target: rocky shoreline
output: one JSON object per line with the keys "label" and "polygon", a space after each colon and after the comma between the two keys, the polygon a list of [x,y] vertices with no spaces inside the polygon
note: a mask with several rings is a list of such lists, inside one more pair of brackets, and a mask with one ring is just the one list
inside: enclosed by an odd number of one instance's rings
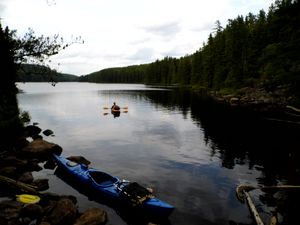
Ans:
{"label": "rocky shoreline", "polygon": [[[54,169],[55,165],[52,156],[53,153],[60,154],[64,150],[58,145],[44,140],[41,134],[41,129],[35,125],[30,125],[24,128],[23,135],[16,140],[12,149],[0,152],[0,214],[0,225],[4,224],[11,225],[63,225],[86,225],[90,224],[99,225],[106,224],[108,220],[107,212],[100,208],[90,208],[83,212],[78,212],[78,203],[76,197],[72,196],[63,196],[53,193],[46,192],[49,187],[48,179],[34,179],[32,172],[44,169]],[[40,201],[33,204],[21,203],[15,195],[26,194],[32,194],[40,196]],[[90,162],[83,158],[74,156],[72,160],[83,161],[88,164]],[[54,132],[46,130],[42,133],[47,136]]]}
{"label": "rocky shoreline", "polygon": [[226,105],[230,107],[237,108],[250,112],[258,113],[264,117],[273,119],[277,121],[282,122],[292,123],[300,125],[300,109],[296,107],[294,103],[297,102],[296,96],[289,95],[288,88],[283,86],[279,86],[276,91],[267,91],[263,88],[257,88],[245,87],[238,90],[233,94],[225,94],[221,92],[211,91],[207,94],[211,97],[218,103]]}

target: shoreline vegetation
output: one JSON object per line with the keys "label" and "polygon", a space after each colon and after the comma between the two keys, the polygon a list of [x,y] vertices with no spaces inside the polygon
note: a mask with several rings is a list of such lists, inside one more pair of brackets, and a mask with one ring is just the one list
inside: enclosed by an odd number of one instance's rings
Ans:
{"label": "shoreline vegetation", "polygon": [[[90,208],[82,212],[78,212],[78,203],[76,197],[68,195],[59,195],[55,193],[46,192],[49,188],[48,179],[44,178],[40,179],[34,179],[32,172],[47,169],[55,170],[55,165],[52,157],[52,153],[61,154],[63,150],[59,145],[44,140],[41,134],[41,129],[35,125],[27,125],[13,142],[10,150],[2,151],[0,155],[0,181],[1,185],[0,192],[2,199],[0,203],[0,224],[40,224],[44,225],[73,224],[79,225],[88,224],[106,224],[108,219],[107,212],[100,208]],[[40,197],[40,201],[32,204],[27,204],[20,201],[18,196],[23,194],[28,194]],[[69,158],[78,163],[89,162],[82,157],[76,156]],[[44,136],[53,135],[52,131],[47,129],[43,132]]]}
{"label": "shoreline vegetation", "polygon": [[[31,66],[27,64],[28,71],[24,73],[18,70],[19,65],[27,63],[26,57],[33,57],[38,62],[43,62],[50,56],[65,48],[58,40],[58,35],[53,40],[43,37],[35,37],[32,31],[23,39],[16,37],[15,31],[11,31],[7,28],[3,29],[0,22],[0,56],[2,80],[0,84],[0,129],[2,134],[1,138],[0,161],[0,181],[7,184],[0,187],[0,195],[8,200],[0,201],[0,224],[40,224],[44,225],[55,224],[87,224],[78,220],[83,217],[89,219],[99,219],[98,224],[105,224],[107,220],[107,215],[102,209],[94,209],[82,214],[78,212],[75,198],[71,196],[58,196],[54,194],[44,195],[40,203],[25,205],[13,199],[17,193],[23,193],[26,186],[30,188],[37,187],[40,191],[48,189],[48,180],[34,180],[30,172],[41,170],[40,164],[51,158],[52,152],[61,152],[62,148],[55,144],[44,141],[37,126],[24,127],[16,97],[17,91],[15,82],[38,81],[54,82],[69,81],[104,83],[129,83],[152,84],[183,87],[187,87],[197,92],[207,94],[219,102],[252,110],[277,112],[287,118],[283,121],[299,124],[300,92],[300,4],[298,0],[279,0],[271,5],[267,13],[262,10],[256,15],[250,13],[246,16],[241,16],[228,20],[228,24],[223,28],[218,20],[214,32],[210,34],[206,43],[193,54],[178,58],[166,57],[153,63],[117,68],[110,68],[78,77],[61,75],[48,70],[44,72],[38,72],[37,68],[44,70],[42,66]],[[270,118],[281,122],[281,118]],[[34,74],[30,71],[34,70],[40,74]],[[27,137],[31,137],[32,141],[28,142]],[[91,216],[84,216],[87,212]]]}
{"label": "shoreline vegetation", "polygon": [[[225,28],[217,21],[213,32],[209,36],[207,42],[194,53],[178,58],[167,57],[148,64],[134,65],[125,67],[109,68],[78,77],[74,76],[64,76],[60,74],[56,76],[48,75],[43,79],[39,76],[19,74],[17,81],[49,81],[49,77],[56,82],[65,81],[71,81],[101,83],[133,83],[187,87],[193,90],[208,94],[220,101],[252,107],[265,105],[266,109],[291,107],[300,108],[300,57],[298,53],[300,49],[300,5],[299,1],[281,0],[271,5],[268,12],[262,10],[256,15],[250,13],[245,16],[239,15],[236,19],[228,19],[228,23]],[[31,66],[31,71],[39,70]]]}

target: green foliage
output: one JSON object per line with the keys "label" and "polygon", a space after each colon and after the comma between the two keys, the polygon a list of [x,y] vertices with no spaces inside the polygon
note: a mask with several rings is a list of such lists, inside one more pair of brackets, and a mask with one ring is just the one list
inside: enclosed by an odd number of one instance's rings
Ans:
{"label": "green foliage", "polygon": [[[16,67],[14,61],[14,55],[12,51],[13,46],[12,38],[8,29],[3,30],[0,22],[0,68],[1,72],[0,93],[0,130],[2,134],[4,133],[11,134],[15,132],[14,128],[19,127],[19,123],[18,118],[19,112],[17,104],[16,93],[17,93],[17,89],[15,85],[16,75]],[[6,138],[3,139],[5,142]],[[6,137],[6,135],[3,136]]]}
{"label": "green foliage", "polygon": [[22,111],[19,116],[20,120],[23,124],[27,124],[31,121],[31,117],[28,111]]}
{"label": "green foliage", "polygon": [[146,72],[146,65],[141,65],[137,66],[130,66],[122,68],[112,68],[106,69],[90,74],[87,76],[83,76],[79,78],[79,81],[89,82],[104,83],[140,83],[142,82]]}
{"label": "green foliage", "polygon": [[234,91],[244,87],[254,87],[258,86],[262,83],[268,84],[268,89],[275,89],[279,85],[284,84],[290,87],[293,93],[299,92],[300,78],[300,62],[299,58],[300,46],[299,42],[300,38],[300,5],[298,0],[276,0],[267,13],[262,10],[256,15],[249,13],[246,17],[240,16],[229,20],[227,25],[224,29],[219,21],[216,22],[216,26],[213,33],[209,37],[207,42],[194,54],[185,56],[178,59],[169,57],[148,64],[122,68],[113,68],[107,69],[82,77],[81,80],[95,82],[134,82],[152,84],[163,84],[168,85],[173,84],[188,85],[216,90],[229,90]]}
{"label": "green foliage", "polygon": [[17,90],[15,83],[17,80],[17,70],[22,63],[27,62],[37,62],[41,64],[45,63],[49,56],[57,54],[59,50],[63,49],[68,46],[62,44],[63,40],[56,35],[52,38],[43,36],[37,37],[30,28],[28,32],[25,36],[20,38],[16,36],[16,31],[11,31],[7,27],[3,30],[0,22],[0,73],[1,77],[0,88],[0,124],[1,140],[0,151],[5,150],[11,145],[16,137],[21,131],[23,126],[23,122],[27,122],[30,118],[28,113],[22,113],[19,118],[19,110],[16,96]]}
{"label": "green foliage", "polygon": [[[18,37],[15,30],[9,31],[9,35],[10,35],[13,46],[12,50],[14,55],[14,61],[19,64],[23,63],[27,63],[43,65],[45,66],[49,57],[58,54],[62,50],[66,48],[70,45],[69,43],[65,44],[63,38],[56,34],[51,37],[42,35],[37,37],[35,33],[30,27],[26,34],[22,37]],[[78,42],[82,41],[77,38],[74,42]]]}
{"label": "green foliage", "polygon": [[80,80],[77,76],[69,74],[63,74],[49,68],[49,67],[33,64],[21,64],[18,70],[17,71],[17,76],[16,81],[19,82],[74,82]]}

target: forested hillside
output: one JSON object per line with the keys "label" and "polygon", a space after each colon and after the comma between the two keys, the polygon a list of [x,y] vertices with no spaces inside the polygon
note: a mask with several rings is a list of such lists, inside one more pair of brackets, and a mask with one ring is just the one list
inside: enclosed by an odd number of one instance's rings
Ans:
{"label": "forested hillside", "polygon": [[195,86],[195,87],[224,92],[234,92],[244,87],[264,89],[266,91],[273,91],[279,88],[283,89],[291,95],[300,97],[300,53],[300,5],[298,0],[278,0],[270,6],[268,13],[262,10],[256,15],[250,13],[246,16],[239,15],[234,19],[229,19],[226,27],[222,27],[219,21],[217,21],[214,31],[210,34],[207,41],[198,51],[193,54],[178,58],[167,57],[149,64],[119,68],[112,68],[99,71],[80,78],[81,81],[96,82],[132,82],[152,84],[163,84],[167,85],[174,84]]}
{"label": "forested hillside", "polygon": [[60,73],[56,72],[58,71],[52,70],[48,67],[39,65],[27,64],[22,64],[18,70],[17,73],[17,77],[16,81],[19,82],[65,82],[78,81],[78,77],[74,75]]}

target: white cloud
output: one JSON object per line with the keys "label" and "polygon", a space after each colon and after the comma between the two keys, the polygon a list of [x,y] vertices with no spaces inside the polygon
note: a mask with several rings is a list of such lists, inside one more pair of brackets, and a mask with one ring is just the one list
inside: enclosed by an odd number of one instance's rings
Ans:
{"label": "white cloud", "polygon": [[5,10],[5,2],[3,1],[4,2],[0,2],[0,15],[2,15]]}
{"label": "white cloud", "polygon": [[143,49],[138,49],[134,54],[128,57],[128,59],[137,60],[135,61],[147,60],[145,61],[153,60],[154,52],[155,51],[151,48],[141,48]]}
{"label": "white cloud", "polygon": [[59,71],[81,75],[96,71],[104,68],[144,63],[167,56],[177,57],[192,53],[201,47],[214,27],[216,20],[220,20],[222,26],[226,26],[227,20],[234,18],[238,15],[245,15],[251,12],[255,14],[262,8],[267,10],[273,0],[254,0],[250,1],[238,0],[225,0],[221,1],[215,0],[188,0],[184,1],[178,0],[154,0],[150,1],[144,0],[99,0],[95,1],[75,0],[1,0],[0,5],[1,20],[3,25],[7,25],[12,29],[17,29],[19,34],[24,34],[28,27],[32,27],[37,34],[53,35],[59,33],[67,41],[72,40],[72,37],[81,36],[85,44],[75,44],[52,58],[55,68],[60,62]]}
{"label": "white cloud", "polygon": [[145,27],[140,28],[150,33],[151,34],[158,35],[162,37],[163,38],[168,38],[173,37],[182,30],[178,22],[169,22],[165,23],[156,25],[152,25]]}

